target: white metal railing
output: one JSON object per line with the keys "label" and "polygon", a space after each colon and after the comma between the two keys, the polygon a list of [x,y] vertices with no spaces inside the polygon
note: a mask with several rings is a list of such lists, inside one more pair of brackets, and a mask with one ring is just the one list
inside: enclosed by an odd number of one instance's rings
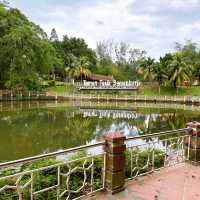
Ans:
{"label": "white metal railing", "polygon": [[20,91],[4,90],[0,90],[0,101],[12,101],[29,100],[44,100],[48,99],[52,98],[50,99],[55,99],[54,95],[51,95],[53,96],[47,94],[47,92],[43,91]]}
{"label": "white metal railing", "polygon": [[14,92],[15,91],[5,90],[7,91],[0,90],[0,101],[10,101],[31,100],[53,100],[64,99],[83,100],[87,100],[108,101],[135,101],[154,102],[158,102],[179,103],[186,103],[191,104],[200,103],[200,96],[149,96],[134,94],[127,95],[117,94],[108,94],[98,93],[94,94],[70,93],[65,92],[61,93],[53,92],[46,92],[28,91],[24,92],[20,91]]}
{"label": "white metal railing", "polygon": [[129,95],[111,94],[98,94],[100,93],[94,94],[89,94],[75,93],[71,94],[65,93],[54,94],[59,98],[60,97],[64,97],[67,99],[86,100],[95,100],[102,101],[100,100],[113,101],[141,101],[152,102],[156,102],[183,103],[189,103],[191,104],[196,103],[200,103],[200,96],[148,96],[133,94],[135,95]]}
{"label": "white metal railing", "polygon": [[[185,143],[186,139],[190,143],[190,136],[187,131],[191,130],[187,128],[185,129],[178,129],[180,130],[162,132],[155,134],[151,134],[142,136],[134,137],[127,138],[127,142],[126,173],[126,177],[129,179],[133,179],[139,176],[154,172],[154,171],[159,170],[163,168],[173,166],[184,162],[189,159],[190,145],[186,146]],[[141,141],[142,138],[147,142]]]}
{"label": "white metal railing", "polygon": [[[79,199],[83,197],[105,189],[106,175],[106,152],[102,150],[102,146],[106,144],[104,141],[97,143],[73,148],[61,151],[35,156],[10,162],[0,163],[0,199],[17,199],[21,200],[46,199],[68,199]],[[189,157],[190,151],[190,134],[191,128],[185,128],[176,130],[168,131],[145,135],[141,135],[126,138],[126,165],[124,166],[127,179],[132,179],[142,175],[150,173],[165,167],[173,166],[186,161]],[[98,147],[100,148],[98,152],[93,154],[89,153],[88,148],[93,148]],[[186,140],[187,145],[184,145]]]}
{"label": "white metal railing", "polygon": [[104,189],[105,177],[105,153],[103,152],[93,155],[84,154],[84,156],[79,154],[73,154],[72,159],[70,157],[58,158],[64,155],[76,152],[79,150],[86,150],[87,148],[98,147],[105,143],[101,143],[79,147],[57,152],[41,155],[19,160],[3,163],[0,164],[0,199],[14,199],[16,198],[20,200],[31,199],[31,200],[40,198],[41,199],[78,199],[82,197]]}
{"label": "white metal railing", "polygon": [[115,101],[111,102],[105,101],[107,102],[97,102],[95,105],[91,102],[93,101],[78,101],[74,102],[74,105],[83,108],[96,110],[94,109],[100,109],[104,108],[108,109],[112,109],[116,107],[117,107],[118,110],[122,109],[127,110],[132,110],[129,108],[150,108],[169,109],[167,108],[176,109],[187,110],[196,111],[200,111],[200,107],[198,106],[184,104],[166,103],[156,103],[138,102],[134,102],[134,104],[130,104],[127,102],[119,102]]}
{"label": "white metal railing", "polygon": [[146,108],[160,108],[164,109],[168,108],[175,109],[196,111],[200,111],[200,107],[195,105],[186,104],[170,103],[164,103],[138,102],[130,103],[126,101],[121,102],[115,101],[99,101],[94,105],[93,101],[86,101],[82,100],[84,101],[67,101],[58,103],[57,101],[18,101],[4,102],[0,102],[0,112],[9,111],[20,111],[24,109],[29,109],[45,107],[46,108],[60,106],[67,106],[80,107],[83,109],[97,110],[102,109],[107,110],[105,109],[112,110],[124,110],[129,111],[134,108],[141,108],[139,107]]}

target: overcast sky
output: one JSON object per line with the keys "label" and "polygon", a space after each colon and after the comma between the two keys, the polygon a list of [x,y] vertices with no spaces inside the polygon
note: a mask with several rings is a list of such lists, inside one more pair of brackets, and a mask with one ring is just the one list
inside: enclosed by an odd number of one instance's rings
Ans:
{"label": "overcast sky", "polygon": [[31,20],[38,24],[49,34],[52,28],[56,29],[60,39],[66,34],[70,36],[75,36],[84,38],[91,48],[95,48],[97,41],[107,40],[122,41],[126,42],[135,48],[145,49],[150,55],[157,58],[161,55],[174,49],[174,41],[183,42],[187,39],[189,39],[200,44],[200,0],[10,0],[11,6],[19,8]]}

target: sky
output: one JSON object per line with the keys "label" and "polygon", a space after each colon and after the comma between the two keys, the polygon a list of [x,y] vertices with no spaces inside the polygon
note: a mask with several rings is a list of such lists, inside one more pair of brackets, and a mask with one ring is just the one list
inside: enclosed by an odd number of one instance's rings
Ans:
{"label": "sky", "polygon": [[137,48],[147,51],[149,56],[158,58],[168,52],[174,51],[175,42],[183,43],[187,40],[191,40],[200,45],[200,0],[10,0],[10,5],[19,9],[32,21],[40,25],[49,35],[53,27],[55,28],[60,38],[64,35],[79,37],[84,38],[90,47],[95,49],[97,42],[111,40],[115,42],[123,41],[130,45],[133,48]]}

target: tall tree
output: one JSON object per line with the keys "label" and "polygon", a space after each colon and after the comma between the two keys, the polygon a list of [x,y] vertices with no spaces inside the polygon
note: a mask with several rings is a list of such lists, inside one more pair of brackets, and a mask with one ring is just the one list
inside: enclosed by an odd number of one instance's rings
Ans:
{"label": "tall tree", "polygon": [[129,45],[128,45],[124,42],[120,42],[120,43],[115,45],[115,55],[117,64],[122,67],[123,66],[127,63],[128,55],[129,51],[128,53],[129,49]]}
{"label": "tall tree", "polygon": [[184,43],[185,44],[176,43],[175,50],[176,48],[177,52],[181,53],[182,57],[186,60],[186,64],[193,66],[193,78],[197,78],[197,76],[200,82],[200,50],[197,46],[197,44],[189,40]]}
{"label": "tall tree", "polygon": [[66,72],[64,62],[64,56],[63,58],[64,53],[62,47],[62,42],[60,41],[59,40],[57,33],[54,27],[51,32],[50,39],[50,40],[56,51],[56,57],[58,62],[55,63],[50,73],[50,77],[52,77],[55,82],[57,76],[58,77],[60,78],[60,80],[64,80],[66,77]]}
{"label": "tall tree", "polygon": [[7,7],[9,4],[9,2],[5,0],[0,0],[0,6]]}
{"label": "tall tree", "polygon": [[165,70],[159,62],[156,62],[153,67],[152,71],[153,75],[151,76],[153,76],[153,80],[157,82],[159,87],[159,93],[160,95],[161,86],[167,79],[168,78],[167,74],[166,69]]}
{"label": "tall tree", "polygon": [[50,41],[54,42],[59,41],[59,39],[56,31],[54,27],[51,32],[50,39]]}
{"label": "tall tree", "polygon": [[174,57],[173,58],[173,54],[169,53],[165,54],[162,58],[161,56],[159,60],[160,64],[165,71],[166,73],[168,71],[168,67],[171,63],[172,62]]}
{"label": "tall tree", "polygon": [[144,59],[143,60],[140,64],[139,68],[138,69],[139,73],[143,75],[144,79],[148,80],[152,80],[153,78],[153,70],[155,62],[155,60],[149,57]]}
{"label": "tall tree", "polygon": [[177,84],[182,84],[184,80],[185,81],[190,81],[190,79],[192,76],[192,68],[191,66],[187,64],[186,60],[182,57],[180,53],[176,53],[173,58],[173,60],[169,66],[169,72],[168,70],[169,76],[169,81],[173,84],[174,88],[177,88]]}
{"label": "tall tree", "polygon": [[131,48],[129,51],[129,56],[130,54],[129,59],[129,63],[133,64],[134,63],[138,62],[139,60],[139,62],[144,59],[145,59],[145,57],[147,53],[145,50],[135,49],[137,48],[133,49]]}
{"label": "tall tree", "polygon": [[1,75],[1,79],[7,86],[12,88],[31,89],[36,89],[41,85],[42,75],[47,74],[50,69],[55,61],[55,53],[54,49],[48,41],[41,40],[31,28],[27,26],[23,26],[16,29],[10,33],[0,39],[0,61]]}
{"label": "tall tree", "polygon": [[0,78],[1,86],[6,86],[10,88],[37,89],[38,89],[44,76],[46,75],[56,61],[55,52],[53,47],[45,38],[45,34],[43,30],[38,26],[28,20],[19,10],[10,8],[6,9],[0,6],[0,71]]}
{"label": "tall tree", "polygon": [[88,61],[90,62],[90,66],[87,68],[91,70],[96,68],[96,64],[97,60],[95,51],[94,51],[90,48],[89,48],[84,39],[80,38],[72,37],[68,37],[67,35],[65,36],[64,37],[62,43],[63,55],[65,62],[66,66],[69,66],[70,68],[70,63],[68,63],[68,61],[71,61],[67,58],[72,56],[70,55],[72,55],[78,59],[79,59],[82,57],[87,57]]}
{"label": "tall tree", "polygon": [[81,83],[83,79],[88,77],[91,75],[91,71],[88,68],[88,67],[90,64],[90,63],[87,58],[88,57],[81,57],[80,59],[75,61],[72,68],[69,70],[69,74],[71,78],[76,78],[76,79],[80,78],[81,79]]}
{"label": "tall tree", "polygon": [[196,61],[193,69],[193,74],[196,79],[197,76],[199,84],[200,82],[200,52],[199,55],[199,60]]}
{"label": "tall tree", "polygon": [[101,41],[97,43],[96,51],[98,60],[100,61],[98,62],[103,62],[101,63],[108,61],[112,61],[113,59],[114,44],[113,41]]}

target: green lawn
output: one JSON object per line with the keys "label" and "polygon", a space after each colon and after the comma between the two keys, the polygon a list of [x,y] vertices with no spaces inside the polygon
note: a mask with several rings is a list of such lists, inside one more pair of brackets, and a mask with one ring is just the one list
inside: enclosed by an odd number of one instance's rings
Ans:
{"label": "green lawn", "polygon": [[[87,91],[81,92],[86,94],[88,94],[87,93],[99,95],[107,94],[108,95],[120,95],[118,96],[129,95],[127,96],[134,95],[136,92],[138,95],[153,96],[200,96],[200,86],[194,86],[187,88],[181,88],[177,89],[170,87],[161,87],[161,91],[159,95],[158,88],[158,86],[152,85],[154,86],[142,86],[137,92],[135,91],[95,91],[85,92]],[[48,87],[47,90],[47,91],[51,92],[62,93],[71,93],[75,92],[77,93],[79,92],[77,88],[74,86],[57,85],[57,86]]]}
{"label": "green lawn", "polygon": [[56,86],[48,87],[47,90],[49,92],[64,93],[72,93],[76,90],[74,86],[67,86],[63,85],[60,85]]}
{"label": "green lawn", "polygon": [[200,86],[194,86],[187,88],[180,88],[176,89],[171,87],[161,87],[161,91],[160,94],[159,94],[157,86],[145,86],[140,88],[139,93],[140,93],[147,96],[179,96],[199,96],[200,94]]}

